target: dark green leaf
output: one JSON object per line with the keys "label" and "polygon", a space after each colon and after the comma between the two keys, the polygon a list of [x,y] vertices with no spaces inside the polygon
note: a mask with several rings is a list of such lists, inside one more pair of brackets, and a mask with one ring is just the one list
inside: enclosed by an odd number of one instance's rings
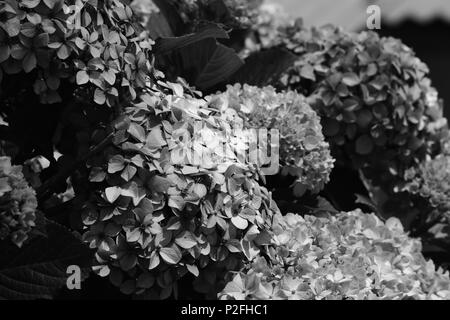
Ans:
{"label": "dark green leaf", "polygon": [[20,249],[13,245],[7,242],[0,242],[0,282],[0,298],[7,299],[50,299],[61,287],[65,286],[69,276],[66,272],[69,265],[76,265],[82,268],[90,267],[93,257],[93,252],[71,233],[65,228],[51,221],[47,220],[46,232],[47,237],[37,237],[32,239]]}
{"label": "dark green leaf", "polygon": [[164,16],[170,28],[174,35],[180,35],[180,33],[185,32],[185,26],[182,19],[179,14],[175,5],[178,0],[153,0],[154,4],[160,9],[160,11]]}
{"label": "dark green leaf", "polygon": [[173,37],[173,32],[167,20],[164,15],[160,12],[152,12],[149,17],[149,19],[146,27],[148,31],[151,38],[153,39],[157,39],[161,37]]}
{"label": "dark green leaf", "polygon": [[210,38],[222,38],[229,39],[227,32],[220,27],[216,24],[212,23],[208,23],[197,32],[179,37],[173,37],[161,38],[157,40],[154,49],[156,54],[165,54],[171,50],[180,49],[205,39]]}
{"label": "dark green leaf", "polygon": [[278,80],[282,73],[283,73],[293,64],[297,57],[285,49],[277,48],[273,48],[268,50],[258,52],[251,55],[245,60],[245,64],[232,76],[229,82],[232,83],[239,83],[243,84],[245,83],[250,85],[263,86],[271,84],[274,80]]}
{"label": "dark green leaf", "polygon": [[356,198],[355,203],[364,205],[369,208],[372,212],[377,213],[378,211],[378,209],[375,203],[368,197],[360,194],[355,194]]}
{"label": "dark green leaf", "polygon": [[226,47],[221,44],[217,43],[215,39],[208,38],[187,46],[181,50],[177,50],[176,53],[179,58],[180,64],[179,68],[180,75],[199,88],[205,90],[225,80],[238,70],[244,64],[239,57],[232,49]]}

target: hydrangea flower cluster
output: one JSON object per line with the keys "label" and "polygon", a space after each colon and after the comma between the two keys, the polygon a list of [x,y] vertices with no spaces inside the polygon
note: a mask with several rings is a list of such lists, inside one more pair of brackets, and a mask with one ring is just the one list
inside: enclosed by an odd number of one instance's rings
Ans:
{"label": "hydrangea flower cluster", "polygon": [[153,0],[132,0],[129,4],[136,16],[138,20],[145,29],[148,25],[150,21],[152,15],[160,12],[160,10]]}
{"label": "hydrangea flower cluster", "polygon": [[392,217],[384,223],[373,214],[364,214],[360,210],[325,218],[289,214],[285,216],[277,215],[274,220],[273,231],[273,246],[268,252],[269,261],[262,257],[257,258],[243,271],[236,274],[219,296],[223,299],[291,299],[298,300],[315,299],[319,300],[350,299],[450,299],[450,282],[449,275],[440,269],[436,270],[432,260],[427,261],[421,253],[421,240],[409,238],[398,219]]}
{"label": "hydrangea flower cluster", "polygon": [[12,166],[10,157],[0,157],[0,240],[9,239],[20,248],[27,239],[30,231],[35,225],[35,214],[37,207],[37,202],[34,190],[29,186],[22,173],[22,168],[19,166]]}
{"label": "hydrangea flower cluster", "polygon": [[35,93],[40,96],[42,103],[52,103],[61,101],[59,89],[61,81],[68,80],[83,88],[88,87],[89,101],[93,100],[100,105],[106,104],[110,106],[115,104],[121,95],[136,98],[136,90],[145,86],[146,75],[150,74],[151,62],[147,60],[146,52],[151,48],[152,42],[136,30],[132,10],[119,0],[106,0],[101,2],[97,0],[56,1],[30,0],[17,1],[13,0],[6,0],[0,3],[0,8],[3,13],[0,23],[0,83],[5,75],[17,74],[21,72],[30,73],[34,79],[33,88]]}
{"label": "hydrangea flower cluster", "polygon": [[[334,161],[331,156],[328,143],[324,140],[320,119],[316,113],[305,101],[304,97],[292,91],[278,93],[272,86],[260,88],[253,86],[236,84],[233,86],[229,85],[225,92],[209,97],[210,104],[223,112],[228,117],[227,109],[235,110],[239,116],[244,119],[244,128],[267,129],[277,129],[280,134],[279,148],[280,160],[282,167],[282,174],[288,174],[298,177],[296,184],[300,189],[316,192],[320,191],[329,180]],[[228,121],[234,121],[229,117]]]}
{"label": "hydrangea flower cluster", "polygon": [[438,210],[438,212],[450,214],[450,155],[441,154],[432,159],[422,162],[418,167],[409,168],[405,173],[405,185],[402,190],[415,194],[417,194],[426,199],[429,200],[430,205]]}
{"label": "hydrangea flower cluster", "polygon": [[84,224],[89,227],[83,237],[97,252],[98,265],[95,269],[101,276],[106,276],[125,293],[148,294],[157,298],[166,298],[177,292],[177,281],[187,273],[210,281],[197,287],[213,289],[218,283],[220,268],[237,271],[245,257],[253,258],[267,239],[266,232],[272,217],[278,210],[268,191],[257,183],[258,169],[251,163],[242,162],[236,154],[233,140],[231,124],[222,119],[218,111],[208,108],[206,101],[188,96],[180,84],[165,84],[174,94],[164,94],[160,88],[149,89],[141,94],[139,102],[128,108],[125,117],[117,124],[113,147],[89,161],[91,186],[97,191],[85,208],[83,215]]}
{"label": "hydrangea flower cluster", "polygon": [[[250,26],[254,23],[256,19],[258,19],[259,10],[258,10],[263,1],[264,0],[224,0],[225,5],[231,10],[231,15],[238,21],[241,26]],[[199,1],[208,2],[212,2],[209,0],[197,0]]]}
{"label": "hydrangea flower cluster", "polygon": [[242,56],[247,56],[249,53],[256,52],[262,49],[269,48],[276,46],[282,43],[282,37],[280,37],[280,29],[286,29],[294,20],[285,12],[283,7],[279,4],[271,2],[264,2],[259,6],[257,15],[250,27],[252,32],[246,40],[246,47]]}
{"label": "hydrangea flower cluster", "polygon": [[441,130],[447,126],[436,92],[430,85],[427,66],[417,58],[412,50],[396,39],[379,37],[375,32],[348,33],[334,26],[306,29],[297,24],[293,27],[287,28],[283,46],[299,56],[294,66],[281,77],[279,85],[282,89],[298,90],[308,96],[308,101],[321,117],[326,137],[336,151],[337,161],[350,157],[357,169],[364,168],[365,174],[377,184],[393,177],[400,178],[405,169],[417,164],[436,150]]}
{"label": "hydrangea flower cluster", "polygon": [[257,18],[258,8],[261,4],[263,0],[179,0],[175,0],[170,4],[173,5],[182,20],[190,27],[195,27],[195,24],[202,21],[212,21],[223,24],[230,28],[234,28],[238,29],[242,28],[246,28],[252,25]]}

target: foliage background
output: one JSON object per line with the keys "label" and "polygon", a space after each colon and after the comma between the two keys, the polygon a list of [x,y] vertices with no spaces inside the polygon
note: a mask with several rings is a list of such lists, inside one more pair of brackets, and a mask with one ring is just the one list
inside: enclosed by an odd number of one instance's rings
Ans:
{"label": "foliage background", "polygon": [[[99,290],[114,295],[148,299],[199,297],[216,298],[223,287],[225,296],[233,296],[235,280],[244,277],[251,288],[284,285],[302,293],[295,298],[363,298],[352,293],[357,280],[343,277],[340,267],[333,267],[333,280],[314,270],[316,264],[332,262],[336,253],[350,264],[360,249],[367,259],[361,281],[367,286],[366,298],[446,298],[449,292],[450,279],[431,262],[425,262],[419,242],[404,234],[393,215],[400,217],[405,228],[424,242],[423,253],[444,268],[447,261],[448,185],[437,183],[436,175],[449,169],[446,151],[447,127],[437,95],[430,87],[425,66],[399,40],[380,38],[371,33],[349,33],[333,27],[308,29],[298,21],[291,24],[270,7],[259,7],[261,1],[154,1],[84,0],[78,1],[46,0],[1,1],[0,6],[1,73],[2,154],[1,195],[2,251],[7,260],[0,263],[1,297],[9,298],[87,297]],[[195,131],[196,123],[207,123],[207,129],[219,129],[225,134],[235,128],[230,116],[247,128],[262,125],[280,129],[283,169],[277,176],[263,177],[257,164],[240,161],[235,155],[236,143],[220,136],[214,138],[231,147],[231,153],[208,165],[173,161],[173,154],[196,145],[196,135],[207,136],[209,131]],[[84,291],[74,294],[63,290],[66,266],[72,264],[83,266]],[[393,153],[388,166],[380,166],[370,135],[375,127],[389,135],[381,144]],[[281,216],[280,211],[316,215],[301,221],[290,233],[280,233],[280,225],[294,216]],[[332,233],[316,244],[317,235],[305,237],[303,227]],[[365,80],[375,89],[375,104],[359,90]],[[256,258],[269,264],[256,274],[246,272]],[[342,140],[330,133],[330,121],[342,123]],[[331,254],[325,250],[335,235],[349,239],[331,246]],[[278,273],[280,260],[287,269],[289,283]],[[319,276],[319,282],[297,282],[299,274],[304,278]],[[344,232],[324,226],[331,221],[343,225]],[[340,213],[358,208],[377,214],[381,219],[356,211]],[[8,235],[22,225],[27,236]],[[405,255],[405,259],[389,259],[396,250]],[[416,278],[410,283],[403,276],[412,273]],[[303,264],[303,249],[311,267]],[[22,199],[21,189],[28,190],[26,201]],[[253,85],[229,87],[236,82]],[[19,166],[11,168],[9,157]],[[188,133],[192,139],[178,139]],[[444,254],[438,258],[432,254],[437,251]],[[402,147],[401,155],[393,145]]]}

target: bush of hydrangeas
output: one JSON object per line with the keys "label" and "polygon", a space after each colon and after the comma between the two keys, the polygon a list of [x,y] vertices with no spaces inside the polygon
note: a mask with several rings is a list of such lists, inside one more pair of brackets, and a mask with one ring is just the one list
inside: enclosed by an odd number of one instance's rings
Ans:
{"label": "bush of hydrangeas", "polygon": [[7,0],[0,3],[0,10],[4,13],[0,22],[0,81],[10,79],[11,75],[27,73],[27,82],[19,84],[21,90],[28,90],[28,86],[32,86],[35,94],[39,96],[42,103],[53,103],[61,101],[62,90],[60,85],[63,80],[78,85],[78,89],[84,89],[84,98],[89,102],[93,100],[96,104],[112,106],[117,103],[119,97],[128,96],[136,99],[136,90],[145,86],[145,78],[150,72],[151,62],[147,60],[146,52],[151,48],[152,41],[145,37],[136,27],[132,10],[119,0],[106,0],[102,6],[98,6],[99,0],[81,0],[72,2],[60,0],[55,1],[29,0],[19,1]]}
{"label": "bush of hydrangeas", "polygon": [[179,11],[187,22],[212,21],[222,23],[231,28],[242,28],[249,27],[257,18],[258,8],[262,1],[263,0],[225,0],[221,1],[201,0],[191,0],[187,1],[178,1]]}
{"label": "bush of hydrangeas", "polygon": [[[228,28],[239,29],[244,29],[249,27],[255,23],[258,18],[259,12],[259,7],[263,0],[172,0],[163,5],[177,12],[177,19],[181,20],[184,30],[169,30],[175,33],[182,32],[186,34],[195,30],[198,26],[206,21],[223,24]],[[171,34],[166,34],[172,25],[170,21],[164,26],[165,22],[158,26],[154,24],[154,14],[158,15],[161,11],[157,4],[161,1],[147,0],[127,0],[143,25],[150,28],[150,36],[158,38],[158,31],[162,31],[165,36],[169,36]],[[164,30],[151,30],[152,27],[160,28]]]}
{"label": "bush of hydrangeas", "polygon": [[274,220],[272,246],[268,249],[266,257],[258,257],[242,271],[233,275],[231,280],[219,295],[220,299],[291,299],[295,300],[378,299],[450,299],[450,281],[448,272],[436,268],[431,260],[427,261],[422,255],[420,240],[411,238],[405,233],[399,220],[391,218],[384,223],[373,214],[365,214],[358,210],[326,218],[289,214],[285,216],[277,215]]}
{"label": "bush of hydrangeas", "polygon": [[338,161],[348,163],[346,159],[350,157],[353,167],[364,168],[365,174],[377,184],[402,177],[404,170],[419,163],[428,155],[439,151],[439,140],[442,129],[447,126],[436,92],[431,86],[427,66],[416,57],[413,51],[397,39],[381,37],[373,32],[350,33],[331,25],[309,29],[297,24],[286,29],[282,36],[283,46],[298,56],[297,62],[280,78],[278,86],[283,89],[297,90],[309,97],[308,101],[321,117],[325,136],[332,146]]}
{"label": "bush of hydrangeas", "polygon": [[[333,27],[306,30],[298,24],[290,28],[272,5],[259,7],[262,1],[222,0],[151,1],[147,0],[6,0],[0,2],[0,152],[31,166],[30,176],[19,166],[12,166],[10,157],[0,157],[0,242],[11,241],[22,250],[31,250],[26,242],[35,225],[37,208],[44,213],[43,224],[70,235],[74,252],[92,261],[87,245],[95,252],[95,261],[89,265],[98,275],[105,277],[123,293],[141,298],[191,297],[196,293],[215,298],[235,299],[450,299],[450,277],[421,255],[421,241],[409,237],[395,218],[383,222],[375,216],[356,211],[325,217],[282,215],[268,190],[263,185],[265,164],[248,158],[252,141],[243,139],[242,130],[275,129],[280,133],[280,173],[296,176],[295,195],[320,192],[329,179],[334,164],[326,137],[339,160],[363,169],[369,178],[406,177],[405,190],[428,199],[438,210],[448,210],[448,184],[439,180],[449,167],[448,156],[436,154],[450,148],[439,142],[446,125],[437,94],[426,77],[428,68],[402,43],[368,32],[352,34]],[[299,56],[296,62],[273,86],[257,87],[236,84],[216,94],[230,69],[215,61],[216,55],[204,49],[207,66],[175,65],[173,80],[184,67],[193,73],[205,71],[207,97],[180,78],[169,83],[162,72],[156,70],[152,38],[168,25],[157,25],[165,19],[151,21],[155,13],[180,17],[188,36],[176,32],[161,42],[181,49],[187,43],[217,49],[230,54],[227,44],[240,51],[248,34],[256,39],[246,47],[249,52],[280,45]],[[8,268],[20,278],[28,276],[27,288],[48,299],[47,284],[36,283],[32,267]],[[19,111],[56,102],[62,106],[37,119],[25,114],[40,126],[29,128]],[[62,251],[49,263],[39,262],[52,278],[55,272],[50,266],[65,259]],[[202,34],[195,34],[205,19],[212,27]],[[51,231],[40,244],[51,250]],[[231,39],[215,39],[223,26]],[[33,167],[42,156],[48,160],[46,167]],[[20,297],[22,288],[5,289]],[[71,231],[81,232],[81,239],[72,236]],[[161,9],[172,5],[176,13]]]}
{"label": "bush of hydrangeas", "polygon": [[[106,276],[125,293],[145,293],[158,298],[165,298],[177,292],[177,281],[188,272],[197,277],[209,265],[214,265],[211,275],[217,275],[218,281],[207,277],[215,285],[220,285],[220,267],[225,271],[238,269],[243,257],[253,255],[264,242],[265,225],[277,208],[266,189],[258,185],[259,169],[250,163],[239,160],[227,140],[232,136],[232,127],[222,119],[219,112],[208,110],[206,102],[184,93],[182,85],[165,83],[161,78],[162,74],[152,69],[151,41],[145,31],[141,33],[130,8],[119,0],[107,0],[104,6],[97,7],[97,1],[83,0],[72,3],[64,1],[38,1],[7,1],[1,4],[4,14],[0,31],[2,42],[2,65],[3,85],[8,85],[6,76],[30,74],[26,79],[32,79],[34,93],[41,98],[41,103],[52,103],[76,95],[81,104],[109,105],[118,114],[128,108],[114,131],[113,145],[89,160],[91,189],[98,190],[83,207],[82,218],[86,227],[83,238],[96,252],[97,263],[94,268],[100,275]],[[106,129],[102,119],[92,137],[93,148],[107,135],[112,133]],[[7,222],[11,228],[14,222],[2,213],[2,232]],[[214,286],[197,284],[200,291],[215,291]],[[212,139],[218,143],[212,148],[202,148],[202,144]],[[65,80],[78,86],[74,93],[68,86],[59,85]],[[188,152],[201,150],[200,161]],[[16,242],[19,246],[26,237],[18,233]],[[151,82],[158,76],[160,80],[155,87]],[[32,225],[27,215],[23,221]],[[69,96],[61,95],[68,88]],[[205,155],[214,157],[206,160]]]}
{"label": "bush of hydrangeas", "polygon": [[271,2],[265,2],[259,6],[256,17],[253,20],[251,27],[251,31],[245,42],[245,48],[243,54],[244,57],[250,53],[257,52],[262,49],[270,48],[281,44],[284,40],[280,36],[280,32],[292,23],[292,18],[286,13],[281,5]]}
{"label": "bush of hydrangeas", "polygon": [[[331,158],[328,143],[324,141],[320,119],[317,115],[305,101],[304,97],[292,91],[279,93],[271,86],[260,88],[253,86],[236,84],[232,87],[230,84],[225,92],[209,97],[210,104],[227,114],[227,109],[234,109],[244,120],[244,128],[257,128],[275,129],[279,131],[279,151],[281,170],[282,174],[289,174],[297,177],[296,187],[304,191],[309,190],[315,192],[319,192],[329,180],[329,176],[333,167],[334,160]],[[233,121],[232,117],[228,116],[228,121]]]}
{"label": "bush of hydrangeas", "polygon": [[34,190],[28,184],[23,175],[21,166],[12,166],[10,157],[0,157],[0,240],[8,239],[20,248],[28,238],[29,233],[35,225],[37,202]]}
{"label": "bush of hydrangeas", "polygon": [[428,203],[435,208],[441,213],[450,213],[450,156],[445,154],[440,154],[433,159],[429,159],[420,164],[419,166],[408,169],[405,173],[405,184],[402,189],[403,191],[407,191],[428,200]]}
{"label": "bush of hydrangeas", "polygon": [[266,189],[257,184],[258,168],[251,163],[239,161],[235,145],[239,148],[238,137],[233,136],[232,125],[221,118],[219,111],[208,109],[206,101],[185,94],[181,85],[171,83],[174,93],[170,94],[155,88],[141,94],[141,100],[128,108],[121,127],[117,129],[114,145],[88,163],[91,168],[90,180],[98,191],[85,208],[82,221],[90,228],[83,236],[91,247],[97,249],[98,271],[101,276],[109,275],[113,283],[119,286],[124,293],[143,293],[162,298],[175,294],[177,281],[184,275],[188,273],[198,276],[204,272],[209,272],[208,265],[214,264],[216,268],[209,274],[210,283],[202,287],[210,290],[220,283],[214,278],[221,266],[227,270],[237,270],[244,257],[257,253],[266,240],[265,233],[272,216],[278,210]]}

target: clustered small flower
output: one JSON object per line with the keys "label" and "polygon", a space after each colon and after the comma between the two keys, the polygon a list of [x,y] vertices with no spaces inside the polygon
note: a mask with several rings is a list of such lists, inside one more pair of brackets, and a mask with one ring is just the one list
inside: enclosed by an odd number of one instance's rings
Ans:
{"label": "clustered small flower", "polygon": [[189,25],[190,28],[195,27],[195,24],[204,21],[212,21],[226,25],[227,27],[239,29],[243,28],[247,28],[254,24],[257,18],[258,9],[262,2],[262,0],[224,0],[223,3],[224,7],[218,7],[216,2],[211,0],[174,0],[172,4],[183,21]]}
{"label": "clustered small flower", "polygon": [[444,154],[440,154],[433,159],[429,159],[420,164],[419,166],[408,169],[405,173],[405,185],[402,190],[415,194],[417,194],[428,200],[432,207],[438,209],[438,212],[450,214],[450,155]]}
{"label": "clustered small flower", "polygon": [[406,169],[417,164],[435,151],[441,133],[447,126],[436,91],[430,84],[427,66],[417,58],[412,50],[397,39],[381,37],[373,32],[351,33],[330,25],[318,28],[306,28],[297,24],[286,29],[279,35],[283,40],[283,46],[298,56],[297,62],[281,77],[277,86],[282,89],[297,90],[306,96],[313,109],[317,111],[322,120],[325,135],[330,143],[338,161],[345,162],[348,157],[352,160],[352,166],[365,171],[366,176],[378,185],[384,183],[381,179],[386,180],[400,178]]}
{"label": "clustered small flower", "polygon": [[81,87],[89,94],[88,101],[94,100],[98,105],[115,106],[120,96],[130,96],[135,99],[137,89],[145,87],[145,83],[152,70],[151,62],[146,58],[153,42],[137,27],[131,8],[119,0],[108,0],[104,6],[97,6],[95,1],[80,0],[73,3],[69,1],[7,1],[2,4],[2,9],[6,14],[0,24],[0,39],[2,54],[0,58],[0,82],[9,75],[25,72],[33,79],[32,88],[35,94],[39,96],[41,103],[54,103],[62,101],[60,85],[64,79]]}
{"label": "clustered small flower", "polygon": [[147,27],[149,22],[150,22],[151,16],[152,14],[161,12],[157,5],[152,1],[154,0],[132,0],[130,4],[130,6],[141,24],[143,27]]}
{"label": "clustered small flower", "polygon": [[21,247],[28,238],[29,231],[35,226],[35,214],[37,207],[37,202],[34,190],[28,184],[23,175],[21,166],[12,166],[10,157],[0,157],[0,240],[10,239],[16,246]]}
{"label": "clustered small flower", "polygon": [[259,8],[264,0],[224,0],[225,4],[230,8],[232,16],[236,17],[240,23],[244,26],[251,26],[258,17],[259,13]]}
{"label": "clustered small flower", "polygon": [[426,260],[421,252],[422,247],[420,240],[411,238],[405,233],[399,220],[393,217],[383,223],[375,214],[365,214],[358,210],[324,218],[291,214],[284,216],[276,215],[273,227],[273,247],[268,250],[268,259],[261,257],[257,258],[243,271],[236,274],[219,295],[220,299],[283,299],[306,300],[364,299],[369,300],[386,299],[390,300],[405,299],[430,299],[437,300],[450,298],[450,283],[449,274],[441,269],[436,270],[435,266],[431,260]]}
{"label": "clustered small flower", "polygon": [[257,52],[262,49],[270,48],[281,44],[284,40],[280,36],[281,30],[291,25],[294,21],[285,11],[281,4],[270,2],[264,2],[257,8],[258,12],[253,22],[250,27],[252,32],[246,40],[244,52],[241,55],[246,56],[253,52]]}
{"label": "clustered small flower", "polygon": [[126,294],[150,294],[154,297],[164,299],[176,293],[178,280],[188,273],[207,282],[196,282],[196,289],[205,294],[216,289],[221,278],[220,271],[238,270],[245,257],[257,254],[272,216],[278,210],[268,191],[259,185],[256,165],[241,161],[234,150],[237,143],[229,142],[232,125],[222,119],[219,112],[208,107],[207,102],[184,94],[181,84],[166,84],[172,91],[159,88],[150,88],[140,95],[140,99],[130,106],[117,130],[114,146],[89,161],[91,183],[94,190],[91,201],[86,204],[82,217],[87,229],[82,238],[93,248],[97,249],[97,265],[95,269],[99,275],[106,276]]}
{"label": "clustered small flower", "polygon": [[[306,102],[303,96],[292,91],[284,92],[278,92],[271,86],[260,88],[253,86],[236,84],[233,86],[229,85],[225,92],[209,97],[210,104],[224,112],[224,115],[228,116],[227,109],[235,110],[239,116],[244,119],[244,128],[265,129],[275,129],[279,131],[280,140],[279,145],[280,163],[283,167],[282,174],[289,174],[297,177],[297,183],[301,185],[306,189],[315,192],[319,192],[329,180],[334,161],[330,154],[329,145],[325,142],[319,117],[316,113]],[[234,119],[228,119],[228,121],[236,121]]]}

